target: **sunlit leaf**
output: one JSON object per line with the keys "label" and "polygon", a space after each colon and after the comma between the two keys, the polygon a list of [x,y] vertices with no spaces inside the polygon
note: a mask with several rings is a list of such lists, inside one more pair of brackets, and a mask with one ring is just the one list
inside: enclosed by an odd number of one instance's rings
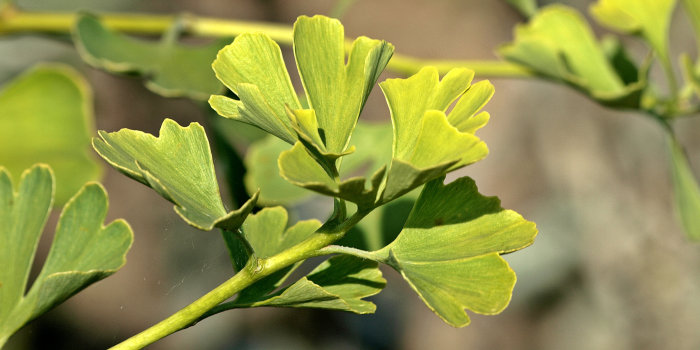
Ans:
{"label": "sunlit leaf", "polygon": [[[408,79],[388,79],[380,84],[388,102],[394,127],[393,150],[393,157],[381,201],[387,202],[430,180],[484,158],[488,152],[487,145],[472,133],[488,122],[488,114],[478,112],[490,98],[494,88],[487,82],[470,86],[473,75],[472,71],[465,69],[456,69],[449,71],[441,81],[435,67],[426,67]],[[446,112],[454,100],[458,100],[453,108],[446,116]]]}
{"label": "sunlit leaf", "polygon": [[516,27],[514,41],[502,47],[499,52],[506,59],[528,67],[542,76],[566,83],[586,93],[600,103],[611,107],[632,108],[639,106],[642,90],[646,85],[645,74],[640,74],[633,83],[626,84],[621,75],[627,74],[615,71],[616,67],[609,59],[584,18],[574,9],[561,5],[550,5],[540,10],[527,24]]}
{"label": "sunlit leaf", "polygon": [[0,166],[0,256],[0,343],[0,348],[12,334],[28,322],[57,305],[89,285],[111,275],[125,264],[125,256],[134,238],[130,228],[122,219],[103,226],[107,210],[107,196],[102,186],[96,183],[87,184],[67,203],[59,219],[51,248],[41,271],[26,294],[28,279],[38,242],[50,210],[53,197],[53,174],[46,165],[37,165],[23,173],[15,192],[8,172]]}
{"label": "sunlit leaf", "polygon": [[187,127],[182,127],[172,120],[166,118],[161,127],[159,137],[138,131],[126,129],[110,133],[99,131],[99,138],[93,138],[93,147],[108,163],[124,174],[150,187],[175,205],[175,210],[188,224],[203,230],[211,230],[214,226],[231,231],[238,229],[252,209],[257,199],[257,194],[239,209],[230,212],[225,208],[221,198],[207,138],[203,128],[197,123],[192,123]]}
{"label": "sunlit leaf", "polygon": [[673,10],[675,6],[676,0],[597,0],[599,1],[591,6],[591,13],[596,20],[607,27],[623,32],[630,33],[639,33],[646,39],[657,53],[664,60],[668,60],[668,31]]}
{"label": "sunlit leaf", "polygon": [[83,59],[92,66],[114,73],[135,73],[145,78],[147,88],[165,97],[187,97],[199,100],[205,100],[212,94],[220,93],[223,89],[211,70],[210,65],[219,49],[230,42],[230,39],[221,39],[204,46],[186,46],[178,43],[173,35],[166,35],[161,41],[156,42],[132,38],[106,28],[97,17],[82,14],[78,19],[74,28],[73,37],[78,51]]}
{"label": "sunlit leaf", "polygon": [[[266,258],[271,257],[309,238],[322,224],[316,220],[301,221],[287,228],[288,220],[287,211],[281,207],[264,208],[259,213],[250,215],[242,226],[243,237],[251,247],[255,258]],[[244,289],[237,297],[236,302],[241,303],[246,303],[266,295],[279,287],[300,263],[296,263],[269,276]],[[251,257],[247,256],[245,260]]]}
{"label": "sunlit leaf", "polygon": [[96,159],[92,154],[90,148],[90,140],[93,129],[92,93],[84,79],[70,67],[61,65],[46,65],[33,68],[5,86],[0,92],[0,166],[4,166],[18,179],[23,170],[38,162],[49,164],[56,172],[56,205],[62,205],[82,186],[88,181],[98,179],[101,171]]}
{"label": "sunlit leaf", "polygon": [[439,178],[425,185],[403,229],[394,242],[374,253],[387,259],[390,265],[400,272],[428,306],[447,323],[457,328],[470,323],[465,308],[481,314],[496,314],[503,310],[509,302],[515,281],[515,274],[499,254],[515,251],[531,244],[537,232],[534,223],[525,220],[515,212],[502,209],[496,197],[485,197],[479,194],[472,179],[461,178],[447,185],[442,184],[443,178]]}
{"label": "sunlit leaf", "polygon": [[393,53],[393,46],[383,41],[360,37],[354,41],[346,65],[344,49],[344,32],[342,24],[338,20],[320,16],[309,17],[300,16],[294,24],[294,49],[296,61],[310,108],[315,110],[319,128],[323,130],[326,148],[333,153],[342,153],[346,147],[364,104],[373,86]]}
{"label": "sunlit leaf", "polygon": [[263,296],[257,301],[242,304],[232,305],[232,307],[258,307],[263,306],[316,308],[346,311],[362,314],[373,313],[377,307],[371,302],[363,300],[363,298],[377,294],[383,289],[386,283],[376,262],[349,256],[336,256],[325,261],[310,273],[293,284],[269,296]]}
{"label": "sunlit leaf", "polygon": [[683,0],[683,5],[691,20],[692,25],[695,30],[695,34],[697,43],[697,49],[700,54],[700,2],[696,0]]}
{"label": "sunlit leaf", "polygon": [[236,100],[221,96],[211,96],[210,105],[222,116],[255,125],[291,144],[300,139],[314,156],[331,162],[345,154],[350,136],[369,93],[393,52],[393,47],[386,42],[360,37],[354,43],[346,65],[345,61],[343,28],[339,21],[321,16],[308,17],[302,16],[296,22],[294,28],[294,49],[308,107],[302,105],[296,95],[280,52],[279,46],[265,34],[244,34],[236,38],[233,43],[220,51],[213,65],[217,77],[241,99]]}
{"label": "sunlit leaf", "polygon": [[509,4],[519,11],[522,15],[528,18],[534,16],[537,11],[537,5],[536,0],[506,0]]}
{"label": "sunlit leaf", "polygon": [[694,65],[691,59],[688,54],[683,54],[680,56],[681,70],[682,70],[686,85],[691,89],[692,89],[696,96],[700,97],[700,59]]}
{"label": "sunlit leaf", "polygon": [[677,210],[684,228],[688,236],[692,240],[700,240],[700,189],[691,169],[686,155],[682,147],[674,140],[669,141],[672,166],[672,178]]}
{"label": "sunlit leaf", "polygon": [[[275,160],[279,157],[280,153],[289,150],[289,145],[274,138],[269,138],[252,145],[246,157],[246,164],[249,170],[246,179],[246,186],[251,193],[259,188],[261,192],[260,197],[260,203],[277,204],[293,204],[300,201],[309,200],[312,193],[285,180],[280,174],[280,168]],[[366,179],[390,161],[391,137],[391,124],[371,124],[358,122],[349,145],[356,145],[356,151],[347,156],[343,157],[340,173],[341,180],[353,177],[362,179],[355,182],[359,189],[360,185],[367,187]],[[323,193],[350,198],[345,194],[337,194],[341,191],[337,186],[329,181],[325,172],[317,175],[310,175],[319,177],[319,181],[327,184],[318,189],[319,184],[309,181],[310,177],[293,174],[292,166],[285,163],[279,163],[283,171],[300,186]],[[374,201],[373,195],[365,194],[364,198]],[[310,156],[301,154],[305,161],[311,161]],[[315,171],[319,172],[319,165],[311,164]],[[309,171],[309,168],[299,167],[294,170]]]}

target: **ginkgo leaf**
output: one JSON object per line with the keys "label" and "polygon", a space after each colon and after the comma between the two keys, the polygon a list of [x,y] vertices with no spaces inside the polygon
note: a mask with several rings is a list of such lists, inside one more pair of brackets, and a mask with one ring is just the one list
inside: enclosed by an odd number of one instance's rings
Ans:
{"label": "ginkgo leaf", "polygon": [[310,273],[293,284],[270,295],[259,295],[257,300],[241,303],[237,302],[222,305],[224,309],[229,308],[272,306],[277,307],[316,308],[346,311],[362,314],[372,313],[377,309],[374,303],[362,299],[379,293],[387,284],[376,262],[349,256],[341,255],[328,259],[317,267]]}
{"label": "ginkgo leaf", "polygon": [[254,206],[257,199],[257,193],[240,208],[234,211],[227,211],[222,201],[215,173],[210,149],[204,129],[197,123],[192,123],[187,127],[182,127],[172,120],[166,118],[161,127],[159,137],[138,131],[126,129],[110,133],[99,131],[99,138],[93,138],[93,147],[108,163],[124,174],[152,188],[163,197],[175,204],[175,210],[188,224],[203,230],[211,230],[214,226],[230,231],[238,229]]}
{"label": "ginkgo leaf", "polygon": [[[288,220],[287,211],[282,207],[266,208],[255,214],[250,215],[242,226],[243,237],[248,243],[252,249],[253,258],[269,258],[303,241],[313,235],[322,224],[317,220],[309,220],[301,221],[287,228]],[[292,271],[302,263],[299,262],[266,277],[240,292],[235,301],[239,303],[245,303],[266,295],[279,287],[286,279]],[[235,260],[246,261],[252,256],[246,256]]]}
{"label": "ginkgo leaf", "polygon": [[668,32],[673,11],[675,7],[676,0],[599,0],[589,8],[591,13],[596,20],[607,27],[620,31],[630,33],[640,33],[649,43],[656,52],[663,60],[668,61]]}
{"label": "ginkgo leaf", "polygon": [[681,219],[681,222],[689,239],[697,241],[700,240],[700,187],[692,171],[686,155],[682,147],[674,139],[669,140],[671,160],[672,176],[672,181],[675,195],[676,207],[678,213]]}
{"label": "ginkgo leaf", "polygon": [[18,179],[22,171],[39,162],[48,164],[56,171],[56,205],[62,205],[87,182],[99,178],[101,170],[96,158],[90,152],[90,141],[93,128],[92,93],[86,81],[70,67],[56,64],[38,66],[26,72],[5,86],[0,92],[0,166],[4,166]]}
{"label": "ginkgo leaf", "polygon": [[537,5],[536,0],[506,0],[509,4],[519,11],[522,15],[529,18],[533,16],[537,11]]}
{"label": "ginkgo leaf", "polygon": [[641,74],[634,83],[626,84],[609,60],[585,19],[574,9],[561,5],[551,5],[541,9],[527,24],[516,27],[514,41],[500,48],[499,52],[505,59],[525,66],[545,77],[564,82],[586,93],[600,103],[611,107],[630,108],[639,107],[642,89],[646,86],[645,75]]}
{"label": "ginkgo leaf", "polygon": [[371,89],[393,53],[393,46],[383,41],[360,37],[354,43],[346,65],[345,61],[343,28],[339,21],[321,16],[308,17],[300,16],[294,26],[294,51],[309,108],[303,108],[294,90],[278,45],[265,34],[257,33],[238,36],[232,43],[221,50],[213,64],[216,76],[241,99],[236,100],[221,96],[211,96],[210,105],[222,116],[254,125],[293,145],[300,137],[311,152],[319,152],[322,158],[326,157],[332,160],[346,154],[349,138]]}
{"label": "ginkgo leaf", "polygon": [[300,16],[294,24],[294,51],[297,65],[310,108],[315,110],[319,128],[323,130],[326,148],[332,153],[340,153],[344,152],[361,111],[371,90],[393,53],[393,46],[385,41],[375,40],[365,37],[360,37],[353,42],[346,64],[344,49],[344,28],[338,20],[318,15],[313,17]]}
{"label": "ginkgo leaf", "polygon": [[224,87],[216,78],[209,68],[219,49],[230,42],[230,39],[221,39],[205,46],[191,47],[177,43],[174,33],[167,34],[160,42],[155,42],[129,37],[106,28],[97,17],[83,14],[77,20],[72,34],[77,49],[84,61],[93,66],[114,73],[137,73],[145,78],[147,88],[165,97],[187,97],[198,100],[206,100],[210,95],[220,93]]}
{"label": "ginkgo leaf", "polygon": [[383,249],[371,253],[387,262],[401,274],[429,307],[448,324],[460,328],[470,322],[464,308],[482,314],[497,314],[509,304],[516,275],[499,255],[520,249],[531,244],[537,232],[534,223],[527,221],[515,212],[502,209],[496,197],[485,197],[479,194],[473,180],[465,177],[446,185],[442,184],[443,178],[438,178],[426,184],[401,232],[395,240]]}
{"label": "ginkgo leaf", "polygon": [[[487,82],[470,86],[474,71],[463,69],[453,69],[440,80],[437,70],[433,67],[425,67],[408,79],[388,79],[380,84],[389,105],[394,128],[393,148],[393,158],[381,201],[387,202],[413,189],[430,180],[484,158],[488,153],[487,145],[472,133],[488,122],[488,114],[483,113],[477,114],[493,94],[493,87]],[[456,99],[455,107],[446,115],[446,111]]]}
{"label": "ginkgo leaf", "polygon": [[362,202],[375,202],[377,187],[367,189],[367,179],[390,162],[391,136],[391,124],[371,124],[359,122],[353,134],[350,144],[357,145],[355,152],[344,157],[339,178],[346,180],[338,187],[318,164],[311,163],[312,159],[300,145],[296,151],[300,154],[294,155],[303,158],[299,161],[307,166],[297,166],[294,159],[289,158],[289,151],[280,161],[279,165],[268,160],[277,158],[282,153],[288,150],[289,146],[272,138],[252,145],[245,160],[249,168],[245,184],[250,192],[260,187],[262,203],[290,204],[310,198],[311,192],[300,188],[301,187],[321,193]]}
{"label": "ginkgo leaf", "polygon": [[697,49],[700,54],[700,2],[693,0],[683,0],[682,2],[687,13],[695,30],[695,34],[697,45]]}
{"label": "ginkgo leaf", "polygon": [[94,183],[87,184],[67,203],[58,221],[55,235],[47,258],[40,273],[27,292],[28,278],[38,243],[52,204],[54,184],[52,172],[48,166],[38,164],[23,173],[15,192],[8,172],[0,166],[0,242],[0,267],[0,322],[0,348],[11,335],[28,322],[54,307],[89,285],[111,275],[125,264],[125,256],[133,241],[133,233],[125,221],[117,220],[103,227],[107,209],[107,195],[101,185]]}

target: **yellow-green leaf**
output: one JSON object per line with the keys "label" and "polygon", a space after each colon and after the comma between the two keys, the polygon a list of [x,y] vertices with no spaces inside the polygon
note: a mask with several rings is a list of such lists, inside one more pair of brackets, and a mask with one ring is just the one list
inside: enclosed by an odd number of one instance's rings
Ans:
{"label": "yellow-green leaf", "polygon": [[[386,184],[381,201],[387,202],[430,180],[484,158],[489,153],[485,143],[472,133],[488,122],[488,114],[477,114],[493,94],[493,87],[487,82],[470,86],[473,75],[472,71],[465,69],[453,69],[440,80],[437,70],[433,67],[426,67],[407,79],[388,79],[380,84],[389,105],[394,128],[393,151],[393,159],[387,177]],[[455,99],[455,107],[445,116],[446,111]]]}
{"label": "yellow-green leaf", "polygon": [[300,16],[294,26],[294,48],[296,60],[309,108],[303,108],[295,93],[278,45],[265,34],[258,33],[241,35],[230,45],[221,50],[213,66],[216,76],[241,99],[236,100],[221,96],[213,96],[210,100],[211,105],[220,115],[257,126],[291,144],[299,140],[309,142],[304,144],[310,151],[319,153],[319,160],[326,158],[332,161],[345,154],[350,136],[370,91],[393,52],[393,47],[386,42],[360,37],[354,43],[346,65],[345,61],[343,28],[339,21],[321,16],[308,17]]}
{"label": "yellow-green leaf", "polygon": [[131,245],[133,238],[132,230],[124,220],[117,220],[103,227],[107,209],[107,195],[101,185],[94,183],[87,184],[67,203],[58,221],[55,235],[47,258],[40,273],[26,293],[29,274],[39,239],[47,219],[53,198],[53,174],[48,166],[38,165],[24,171],[15,192],[9,173],[0,166],[0,246],[0,333],[0,348],[11,335],[28,322],[57,305],[89,285],[114,273],[125,264],[125,256]]}
{"label": "yellow-green leaf", "polygon": [[669,140],[672,171],[672,179],[675,196],[676,208],[681,220],[684,229],[690,239],[696,241],[700,240],[700,188],[696,179],[690,167],[689,162],[683,149],[675,140]]}
{"label": "yellow-green leaf", "polygon": [[656,52],[664,61],[668,61],[668,32],[672,14],[677,0],[598,0],[598,2],[592,5],[590,9],[592,15],[602,24],[610,28],[627,33],[639,33],[645,38]]}
{"label": "yellow-green leaf", "polygon": [[5,86],[0,92],[0,166],[4,166],[18,179],[23,170],[38,162],[49,164],[56,172],[56,205],[62,205],[81,187],[90,180],[97,180],[102,172],[90,149],[90,142],[93,126],[92,93],[85,80],[70,67],[62,65],[43,65],[29,70]]}
{"label": "yellow-green leaf", "polygon": [[362,314],[373,313],[377,307],[371,302],[363,300],[363,298],[377,294],[384,288],[386,281],[382,276],[377,263],[372,261],[342,255],[328,259],[317,267],[308,275],[302,278],[293,284],[271,295],[260,296],[259,300],[237,305],[231,305],[231,307],[258,307],[265,306],[307,308],[316,308],[346,311]]}
{"label": "yellow-green leaf", "polygon": [[500,48],[499,52],[505,59],[525,66],[545,77],[566,83],[584,92],[600,103],[612,107],[629,108],[639,107],[642,89],[647,85],[644,73],[636,77],[635,82],[626,84],[614,65],[609,60],[585,19],[574,9],[561,5],[551,5],[543,8],[525,24],[516,27],[514,41]]}
{"label": "yellow-green leaf", "polygon": [[172,120],[166,119],[162,124],[159,137],[138,131],[126,129],[110,133],[99,131],[99,138],[93,138],[93,147],[108,163],[124,174],[150,187],[175,205],[175,210],[188,224],[203,230],[211,230],[214,226],[231,231],[238,229],[252,209],[257,199],[257,194],[236,211],[228,211],[224,206],[215,174],[211,153],[204,129],[197,123],[192,123],[187,127],[182,127]]}
{"label": "yellow-green leaf", "polygon": [[498,198],[479,195],[473,180],[465,177],[446,185],[442,184],[443,178],[439,178],[426,184],[400,234],[391,244],[373,254],[381,256],[404,277],[429,307],[448,324],[457,327],[465,326],[470,322],[464,308],[483,314],[495,314],[501,312],[509,303],[516,275],[499,255],[523,248],[531,244],[537,232],[534,223],[527,221],[515,212],[501,208]]}
{"label": "yellow-green leaf", "polygon": [[220,93],[224,88],[216,79],[209,66],[214,59],[218,50],[231,41],[227,39],[221,39],[205,46],[191,47],[176,43],[175,37],[167,35],[159,42],[155,42],[132,38],[106,28],[99,19],[91,15],[81,15],[77,20],[72,35],[78,51],[85,62],[95,67],[114,73],[135,73],[145,78],[147,88],[165,97],[187,97],[198,100],[205,100],[212,94]]}

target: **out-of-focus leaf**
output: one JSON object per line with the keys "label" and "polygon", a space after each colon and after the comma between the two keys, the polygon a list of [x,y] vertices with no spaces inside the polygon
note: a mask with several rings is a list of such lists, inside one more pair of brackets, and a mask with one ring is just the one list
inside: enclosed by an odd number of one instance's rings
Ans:
{"label": "out-of-focus leaf", "polygon": [[694,65],[690,57],[686,54],[682,54],[680,57],[680,63],[686,85],[691,89],[692,89],[697,97],[700,97],[700,59]]}
{"label": "out-of-focus leaf", "polygon": [[694,176],[684,150],[674,139],[669,140],[671,159],[673,185],[677,210],[689,239],[696,241],[700,240],[700,188],[697,181]]}
{"label": "out-of-focus leaf", "polygon": [[[246,185],[250,194],[260,188],[260,203],[288,205],[311,198],[312,192],[294,185],[284,179],[280,174],[280,168],[275,160],[283,152],[289,149],[289,145],[275,138],[270,137],[252,145],[246,157],[246,165],[249,171],[246,177]],[[389,163],[391,144],[391,124],[371,124],[359,122],[349,144],[356,146],[356,151],[349,155],[342,158],[342,166],[340,170],[341,178],[364,176],[363,187],[367,178],[383,166]],[[314,189],[316,185],[300,176],[301,180],[298,184],[309,189]],[[335,193],[340,190],[334,185],[328,184],[325,189],[318,191],[324,193]],[[327,177],[323,172],[320,177],[320,181],[326,181]],[[305,155],[301,155],[308,160],[312,160]]]}
{"label": "out-of-focus leaf", "polygon": [[316,308],[346,311],[362,314],[373,313],[377,307],[371,302],[362,299],[377,294],[383,289],[386,283],[376,262],[349,256],[342,255],[330,258],[313,270],[310,274],[291,285],[271,295],[261,297],[258,301],[251,302],[244,304],[235,304],[231,307],[258,307],[263,306]]}
{"label": "out-of-focus leaf", "polygon": [[652,47],[663,60],[668,61],[668,31],[672,14],[677,0],[598,0],[598,2],[592,5],[590,9],[592,15],[602,24],[612,29],[627,33],[639,33],[647,40]]}
{"label": "out-of-focus leaf", "polygon": [[98,179],[102,170],[90,151],[90,139],[93,132],[92,95],[88,85],[82,77],[70,67],[61,65],[46,65],[33,68],[5,86],[0,93],[0,165],[6,167],[17,179],[23,170],[38,162],[49,164],[56,171],[56,205],[62,205],[82,186],[88,181]]}
{"label": "out-of-focus leaf", "polygon": [[574,9],[560,5],[550,5],[540,10],[527,24],[516,27],[514,41],[500,48],[499,53],[508,60],[526,66],[544,77],[564,82],[584,92],[603,105],[621,108],[635,108],[639,106],[643,89],[646,85],[645,74],[639,74],[634,83],[626,84],[622,77],[629,72],[616,72],[616,66],[608,58],[583,17]]}
{"label": "out-of-focus leaf", "polygon": [[230,42],[230,39],[221,39],[205,46],[189,47],[177,43],[174,37],[166,35],[159,43],[129,37],[108,29],[96,17],[89,15],[82,15],[78,19],[74,28],[73,37],[78,51],[83,59],[90,65],[114,73],[136,73],[146,78],[146,87],[156,93],[166,97],[187,97],[198,100],[207,100],[211,94],[220,93],[223,89],[211,70],[210,65],[219,49]]}
{"label": "out-of-focus leaf", "polygon": [[695,34],[697,43],[697,50],[700,55],[700,2],[696,0],[683,0],[683,4],[690,18],[692,24],[695,30]]}
{"label": "out-of-focus leaf", "polygon": [[528,18],[534,16],[537,11],[537,4],[536,0],[505,0],[513,7],[524,16]]}
{"label": "out-of-focus leaf", "polygon": [[238,229],[252,209],[257,199],[257,194],[236,211],[227,211],[223,204],[214,170],[210,149],[204,129],[197,123],[192,123],[187,127],[182,127],[172,120],[166,118],[161,127],[159,137],[138,131],[126,129],[110,133],[99,131],[99,138],[93,138],[93,147],[109,164],[124,174],[152,188],[163,197],[175,204],[175,210],[188,224],[203,230],[210,230],[215,226],[232,232]]}
{"label": "out-of-focus leaf", "polygon": [[515,251],[531,244],[537,232],[534,223],[527,221],[515,212],[502,209],[496,197],[485,197],[479,194],[473,180],[465,177],[446,185],[442,184],[443,178],[434,180],[425,185],[403,229],[394,242],[382,249],[372,253],[382,257],[403,276],[428,306],[432,310],[446,322],[454,327],[461,327],[470,323],[465,308],[481,314],[496,314],[503,310],[509,302],[515,281],[515,274],[499,254]]}
{"label": "out-of-focus leaf", "polygon": [[[288,228],[288,213],[283,207],[264,208],[258,213],[249,216],[242,227],[243,236],[252,249],[252,252],[256,258],[267,258],[275,255],[309,238],[322,224],[316,220],[301,221]],[[258,300],[279,287],[286,279],[292,271],[302,263],[297,263],[264,278],[240,292],[236,299],[236,303],[246,303]],[[240,260],[248,260],[249,256]]]}
{"label": "out-of-focus leaf", "polygon": [[131,245],[133,238],[132,230],[124,220],[117,220],[103,227],[107,209],[107,196],[102,186],[96,183],[87,184],[67,203],[59,219],[49,254],[40,273],[26,294],[28,279],[38,242],[47,219],[53,201],[53,176],[50,168],[44,165],[37,165],[23,173],[15,192],[8,172],[0,166],[0,256],[0,343],[0,348],[12,334],[28,322],[57,305],[89,285],[111,275],[125,264],[125,256]]}
{"label": "out-of-focus leaf", "polygon": [[[451,69],[440,82],[437,70],[433,67],[426,67],[408,79],[388,79],[380,84],[388,102],[394,127],[393,150],[393,158],[381,200],[387,202],[435,178],[484,158],[488,152],[487,145],[472,133],[485,124],[488,119],[486,112],[476,114],[490,98],[494,90],[489,82],[470,86],[473,75],[472,71],[465,69]],[[454,108],[446,115],[447,108],[458,98]]]}

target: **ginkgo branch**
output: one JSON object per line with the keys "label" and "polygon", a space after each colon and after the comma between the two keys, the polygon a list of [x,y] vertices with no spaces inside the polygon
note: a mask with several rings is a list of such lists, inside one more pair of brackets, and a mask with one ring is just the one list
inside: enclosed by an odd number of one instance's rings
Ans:
{"label": "ginkgo branch", "polygon": [[[193,14],[171,15],[156,15],[136,13],[103,13],[99,16],[106,26],[112,29],[127,33],[147,35],[161,35],[169,31],[176,22],[182,34],[197,37],[232,37],[248,32],[263,32],[279,43],[288,45],[292,44],[292,27],[288,25],[254,21],[241,21],[198,16]],[[397,73],[406,75],[413,74],[426,65],[436,66],[442,75],[453,68],[462,67],[473,69],[479,76],[524,78],[533,76],[531,70],[515,64],[498,60],[428,60],[395,53],[387,68]],[[40,32],[47,33],[70,33],[78,17],[77,13],[24,11],[10,3],[0,4],[0,35]],[[346,40],[346,50],[350,49],[351,40]]]}

